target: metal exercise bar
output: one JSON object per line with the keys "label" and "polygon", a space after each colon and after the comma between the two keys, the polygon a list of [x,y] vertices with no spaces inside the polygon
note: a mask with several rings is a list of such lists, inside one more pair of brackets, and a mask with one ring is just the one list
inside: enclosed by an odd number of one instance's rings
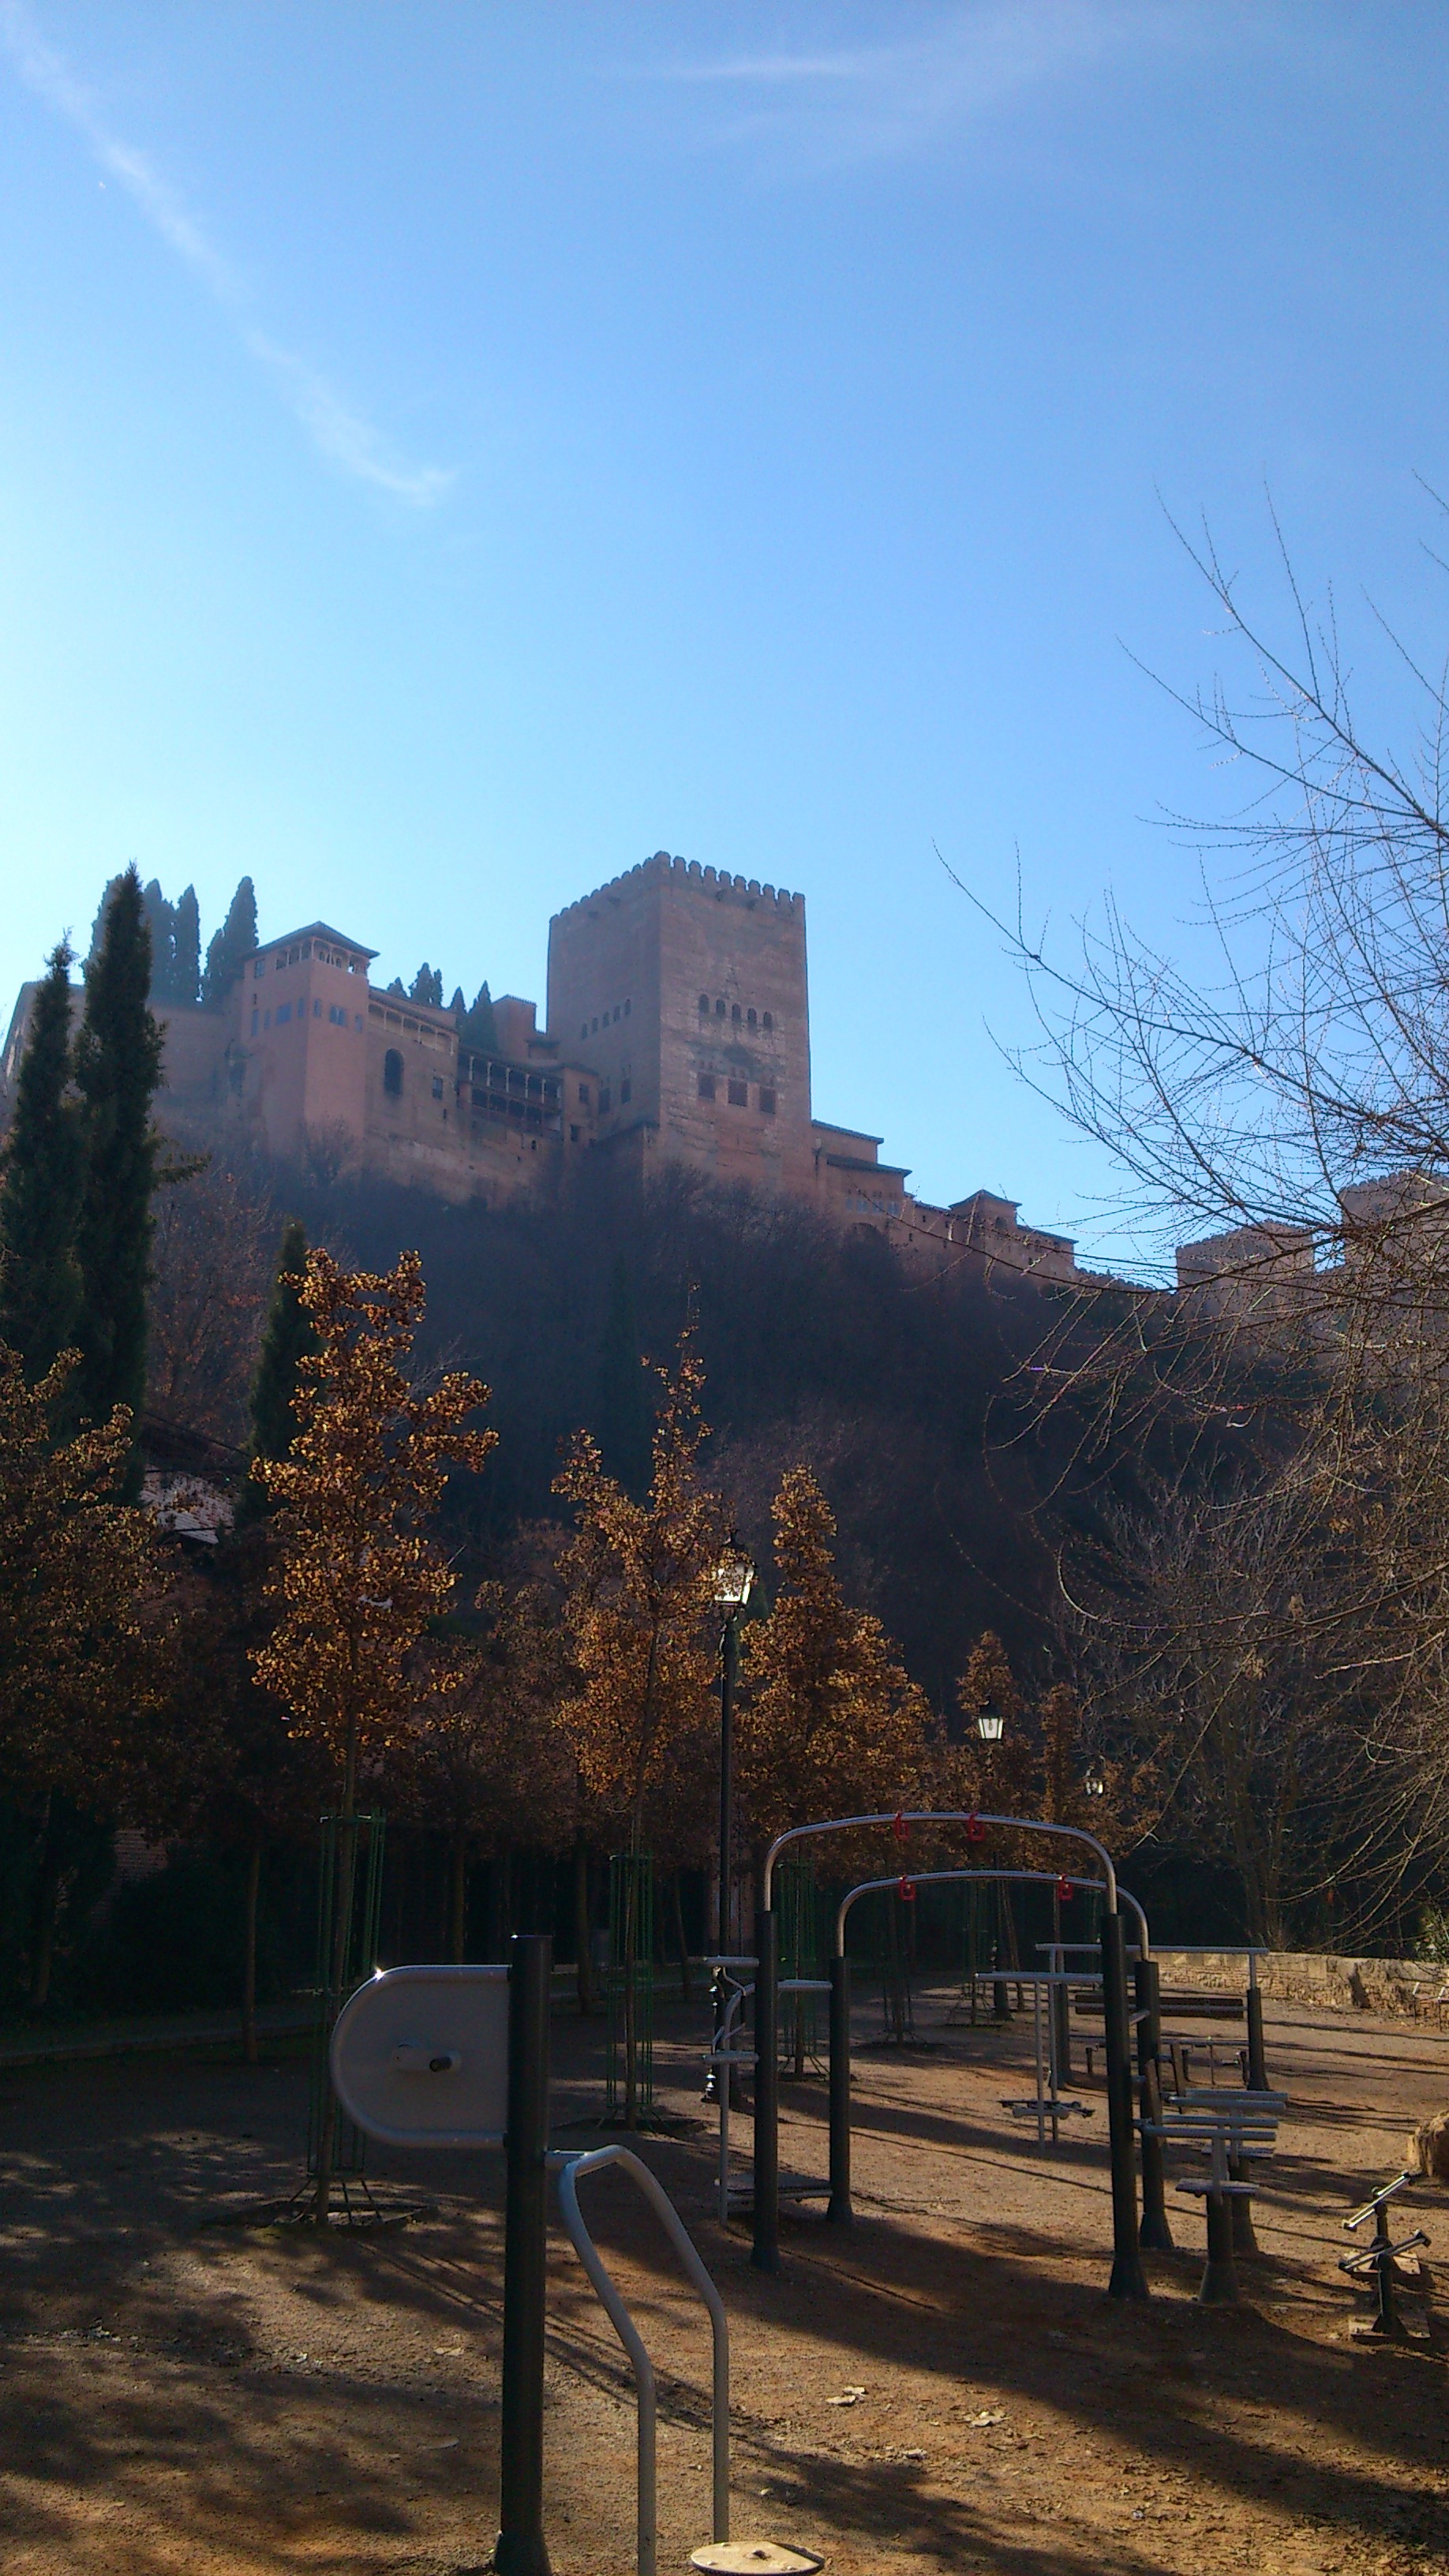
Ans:
{"label": "metal exercise bar", "polygon": [[[733,2047],[736,2018],[750,1994],[751,1989],[737,1984],[728,1995],[714,2045],[707,2054],[706,2063],[712,2069],[723,2070],[727,2080],[733,2067],[753,2063],[753,2052]],[[721,2225],[728,2224],[731,2092],[727,2081],[724,2090],[717,2090],[719,2125],[718,2212]],[[778,1993],[831,1993],[831,1984],[827,1980],[799,1978],[778,1981]],[[732,1964],[754,1968],[757,1964],[752,1957]]]}
{"label": "metal exercise bar", "polygon": [[720,2296],[664,2189],[637,2154],[613,2142],[602,2148],[557,2160],[560,2207],[570,2239],[631,2363],[637,2394],[637,2576],[657,2576],[657,2406],[655,2376],[645,2346],[583,2220],[577,2197],[578,2182],[586,2175],[616,2165],[626,2170],[652,2205],[710,2316],[713,2350],[712,2425],[713,2539],[721,2543],[729,2539],[729,2361],[727,2320]]}
{"label": "metal exercise bar", "polygon": [[543,2525],[543,2430],[546,2303],[547,2183],[552,1942],[548,1935],[516,1935],[510,1948],[507,2088],[500,2528],[493,2561],[498,2576],[551,2576]]}
{"label": "metal exercise bar", "polygon": [[[951,1881],[958,1882],[1060,1885],[1066,1880],[1073,1890],[1106,1894],[1105,1881],[1049,1872],[959,1867],[925,1871],[899,1870],[886,1877],[863,1882],[848,1891],[837,1912],[834,1937],[835,1955],[844,1955],[846,1917],[857,1899],[870,1893],[897,1888],[904,1876],[913,1887]],[[1139,1901],[1120,1886],[1116,1891],[1120,1904],[1130,1907],[1140,1926],[1142,1956],[1151,1956],[1146,1915]],[[1055,1945],[1096,1955],[1097,1943]]]}
{"label": "metal exercise bar", "polygon": [[779,2193],[778,2134],[779,2075],[778,2058],[778,1918],[767,1904],[757,1913],[756,1964],[754,1991],[755,2071],[753,2156],[753,2219],[751,2260],[754,2267],[771,2273],[779,2270],[778,2221]]}
{"label": "metal exercise bar", "polygon": [[1114,1905],[1103,1921],[1101,1933],[1102,1987],[1104,2021],[1104,2080],[1107,2093],[1114,2253],[1108,2295],[1115,2298],[1145,2300],[1149,2294],[1139,2249],[1133,2119],[1133,2084],[1127,1992],[1125,1937],[1122,1917]]}
{"label": "metal exercise bar", "polygon": [[1258,1946],[1223,1944],[1187,1945],[1174,1943],[1170,1946],[1176,1955],[1206,1957],[1243,1958],[1247,1961],[1248,1980],[1244,2000],[1246,2035],[1246,2084],[1253,2091],[1267,2090],[1262,1998],[1258,1975],[1258,1959],[1271,1954]]}
{"label": "metal exercise bar", "polygon": [[777,1837],[767,1851],[762,1872],[761,1911],[770,1912],[774,1867],[781,1853],[794,1843],[821,1835],[878,1826],[957,1824],[987,1827],[995,1826],[1071,1839],[1087,1846],[1096,1856],[1102,1870],[1109,1913],[1117,1911],[1117,1883],[1113,1861],[1105,1846],[1085,1830],[1038,1820],[967,1811],[903,1811],[833,1819],[792,1829]]}
{"label": "metal exercise bar", "polygon": [[1154,2129],[1161,2116],[1160,2071],[1160,1987],[1158,1962],[1150,1956],[1139,1956],[1134,1969],[1134,1992],[1139,2011],[1137,2026],[1142,2204],[1138,2243],[1144,2250],[1167,2252],[1174,2250],[1165,2194],[1165,2171],[1161,2141]]}
{"label": "metal exercise bar", "polygon": [[1364,2252],[1339,2258],[1339,2269],[1352,2276],[1372,2269],[1376,2274],[1377,2314],[1369,2333],[1396,2340],[1407,2340],[1407,2332],[1398,2311],[1393,2260],[1399,2255],[1430,2243],[1423,2229],[1417,2228],[1398,2243],[1392,2242],[1385,2213],[1390,2200],[1417,2177],[1404,2169],[1394,2180],[1382,2187],[1366,2204],[1341,2223],[1351,2233],[1371,2217],[1374,2223],[1374,2237]]}

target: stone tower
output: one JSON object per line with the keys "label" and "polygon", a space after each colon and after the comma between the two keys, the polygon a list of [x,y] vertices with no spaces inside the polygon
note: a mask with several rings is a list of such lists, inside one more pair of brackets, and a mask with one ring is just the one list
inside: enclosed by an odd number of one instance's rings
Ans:
{"label": "stone tower", "polygon": [[547,1018],[551,1036],[595,1067],[597,1143],[621,1162],[683,1161],[725,1183],[740,1180],[770,1192],[809,1192],[814,1187],[804,897],[660,853],[557,915],[550,925]]}

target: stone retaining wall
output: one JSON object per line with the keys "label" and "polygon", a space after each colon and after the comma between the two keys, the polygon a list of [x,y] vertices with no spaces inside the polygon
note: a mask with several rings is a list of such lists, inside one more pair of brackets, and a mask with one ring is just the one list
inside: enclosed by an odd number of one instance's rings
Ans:
{"label": "stone retaining wall", "polygon": [[[1442,1987],[1449,1995],[1449,1968],[1422,1962],[1331,1954],[1271,1953],[1258,1957],[1258,1982],[1266,2001],[1290,2002],[1327,2010],[1364,2010],[1393,2015],[1429,2014],[1438,2019],[1434,2001]],[[1164,1987],[1192,1987],[1241,1994],[1247,1984],[1247,1960],[1230,1951],[1187,1954],[1169,1949],[1155,1949]]]}

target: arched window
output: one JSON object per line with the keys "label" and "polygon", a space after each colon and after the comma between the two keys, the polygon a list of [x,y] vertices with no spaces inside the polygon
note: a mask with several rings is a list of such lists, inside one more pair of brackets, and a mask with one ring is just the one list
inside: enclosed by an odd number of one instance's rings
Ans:
{"label": "arched window", "polygon": [[400,1096],[403,1088],[403,1058],[397,1049],[388,1049],[385,1054],[383,1071],[384,1089],[388,1095]]}
{"label": "arched window", "polygon": [[774,1024],[772,1014],[767,1011],[763,1015],[762,1025],[764,1030],[768,1032],[773,1030]]}
{"label": "arched window", "polygon": [[707,1014],[710,1008],[710,997],[702,992],[699,997],[699,1010],[701,1014]]}
{"label": "arched window", "polygon": [[722,1020],[726,1015],[726,1004],[723,998],[718,998],[715,1005],[715,1014],[717,1018]]}
{"label": "arched window", "polygon": [[747,1023],[752,1028],[756,1027],[757,1019],[756,1011],[752,1006],[747,1013]]}
{"label": "arched window", "polygon": [[741,1006],[737,1003],[732,1006],[731,1016],[733,1024],[740,1024],[742,1017],[742,1013]]}

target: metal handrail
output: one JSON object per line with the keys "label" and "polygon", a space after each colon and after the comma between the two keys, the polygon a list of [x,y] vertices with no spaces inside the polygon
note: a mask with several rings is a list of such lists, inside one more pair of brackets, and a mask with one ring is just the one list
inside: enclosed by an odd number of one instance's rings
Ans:
{"label": "metal handrail", "polygon": [[629,2359],[635,2380],[637,2401],[637,2576],[657,2576],[657,2527],[656,2388],[654,2371],[641,2337],[584,2224],[577,2197],[579,2179],[614,2164],[626,2169],[651,2203],[710,2316],[713,2351],[712,2418],[712,2536],[717,2542],[729,2539],[729,2362],[727,2317],[718,2292],[663,2186],[637,2155],[616,2143],[583,2153],[548,2159],[557,2164],[560,2207],[570,2239]]}
{"label": "metal handrail", "polygon": [[1114,1863],[1105,1846],[1083,1829],[1030,1819],[990,1814],[974,1811],[905,1811],[845,1817],[791,1829],[777,1837],[767,1851],[763,1865],[761,1902],[767,1914],[771,1907],[774,1865],[782,1851],[793,1843],[825,1834],[871,1827],[919,1824],[932,1825],[958,1823],[997,1826],[1069,1838],[1087,1845],[1097,1857],[1105,1879],[1109,1913],[1117,1913],[1117,1884]]}
{"label": "metal handrail", "polygon": [[[845,1922],[850,1907],[862,1895],[898,1887],[903,1877],[913,1886],[950,1881],[988,1883],[1068,1884],[1074,1889],[1107,1893],[1103,1882],[1054,1873],[963,1868],[920,1872],[905,1871],[859,1884],[848,1891],[836,1914],[834,1955],[844,1956]],[[1118,1884],[1115,1889],[1118,1905],[1130,1906],[1140,1925],[1140,1955],[1146,1959],[1152,1955],[1145,1911],[1138,1900]],[[1024,1982],[1032,1972],[1025,1970],[1002,1971],[1008,1983],[1016,1976]],[[1069,1946],[1081,1949],[1095,1949],[1097,1945],[1042,1945],[1037,1946]]]}

